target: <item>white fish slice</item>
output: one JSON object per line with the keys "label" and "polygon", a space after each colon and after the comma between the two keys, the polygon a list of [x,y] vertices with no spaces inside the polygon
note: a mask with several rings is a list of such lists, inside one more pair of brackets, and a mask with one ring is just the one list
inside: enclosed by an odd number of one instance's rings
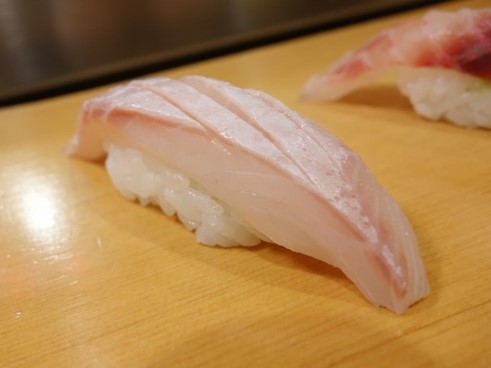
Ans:
{"label": "white fish slice", "polygon": [[[340,140],[289,109],[279,101],[259,91],[241,89],[220,81],[194,76],[175,80],[159,78],[136,81],[116,88],[85,103],[82,109],[76,132],[67,149],[68,154],[87,159],[103,158],[108,151],[111,161],[110,175],[118,188],[130,198],[141,196],[136,188],[130,194],[118,176],[118,165],[126,167],[123,171],[127,177],[131,162],[139,162],[135,170],[147,170],[154,178],[162,169],[166,177],[183,176],[188,177],[192,193],[202,193],[221,209],[215,213],[192,214],[192,226],[201,242],[226,246],[239,244],[254,245],[262,239],[321,260],[341,269],[373,304],[384,307],[401,314],[411,305],[427,295],[429,290],[415,235],[407,219],[397,204],[376,181],[358,155],[345,146]],[[147,181],[163,183],[168,188],[147,188],[140,190],[148,198],[160,198],[162,192],[172,190],[172,180],[167,184],[162,180],[147,180],[140,174],[143,187]],[[179,198],[172,198],[172,209],[166,201],[166,212],[180,215]],[[202,204],[207,202],[207,198],[197,194]],[[181,208],[201,208],[187,204]]]}

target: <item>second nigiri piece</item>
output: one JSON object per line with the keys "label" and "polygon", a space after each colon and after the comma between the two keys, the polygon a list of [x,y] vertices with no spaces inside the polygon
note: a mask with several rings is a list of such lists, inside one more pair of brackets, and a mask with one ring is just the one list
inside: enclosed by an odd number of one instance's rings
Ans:
{"label": "second nigiri piece", "polygon": [[491,128],[491,9],[476,10],[462,9],[454,12],[430,11],[422,18],[410,20],[387,29],[377,35],[356,51],[350,53],[320,74],[311,78],[303,87],[302,98],[309,101],[332,101],[369,84],[386,72],[393,68],[398,68],[398,86],[402,93],[408,97],[417,113],[432,120],[445,119],[462,126]]}

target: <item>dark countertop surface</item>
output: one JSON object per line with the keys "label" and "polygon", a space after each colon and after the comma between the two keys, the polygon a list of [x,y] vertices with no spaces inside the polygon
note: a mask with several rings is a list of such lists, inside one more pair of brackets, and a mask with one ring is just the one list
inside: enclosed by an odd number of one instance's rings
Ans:
{"label": "dark countertop surface", "polygon": [[420,0],[373,0],[369,1],[339,0],[144,0],[0,0],[0,106],[37,99],[139,75],[214,56],[334,27],[435,2]]}

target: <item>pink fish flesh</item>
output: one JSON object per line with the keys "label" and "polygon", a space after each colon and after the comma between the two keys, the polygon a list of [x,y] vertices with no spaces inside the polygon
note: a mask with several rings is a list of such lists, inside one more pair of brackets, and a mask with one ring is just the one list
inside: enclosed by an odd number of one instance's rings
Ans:
{"label": "pink fish flesh", "polygon": [[67,154],[90,160],[102,159],[110,145],[135,149],[183,173],[213,197],[233,209],[247,226],[271,242],[321,260],[341,269],[357,286],[370,302],[400,313],[428,294],[429,289],[415,234],[403,212],[394,200],[376,181],[359,156],[343,144],[341,140],[286,107],[283,103],[260,91],[237,88],[225,82],[192,75],[178,80],[159,78],[136,81],[117,87],[84,103],[75,134],[66,150]]}

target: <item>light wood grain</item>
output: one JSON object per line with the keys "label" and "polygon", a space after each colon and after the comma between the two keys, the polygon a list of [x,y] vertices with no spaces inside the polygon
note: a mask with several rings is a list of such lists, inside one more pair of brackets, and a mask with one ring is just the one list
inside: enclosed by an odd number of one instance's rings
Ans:
{"label": "light wood grain", "polygon": [[[491,131],[461,129],[444,122],[427,122],[415,115],[407,102],[395,89],[389,76],[337,103],[313,105],[298,102],[299,87],[310,76],[387,25],[422,12],[418,11],[249,51],[160,73],[175,77],[187,74],[202,74],[270,92],[296,110],[343,138],[349,146],[358,151],[378,178],[403,207],[417,233],[432,290],[430,296],[401,316],[371,306],[340,272],[322,263],[269,244],[247,249],[221,249],[197,245],[192,234],[156,210],[128,202],[113,189],[102,165],[66,158],[61,151],[73,131],[76,116],[83,100],[106,89],[98,89],[0,110],[0,367],[201,367],[205,366],[318,367],[491,367]],[[480,7],[491,6],[491,1],[449,2],[439,8]]]}

